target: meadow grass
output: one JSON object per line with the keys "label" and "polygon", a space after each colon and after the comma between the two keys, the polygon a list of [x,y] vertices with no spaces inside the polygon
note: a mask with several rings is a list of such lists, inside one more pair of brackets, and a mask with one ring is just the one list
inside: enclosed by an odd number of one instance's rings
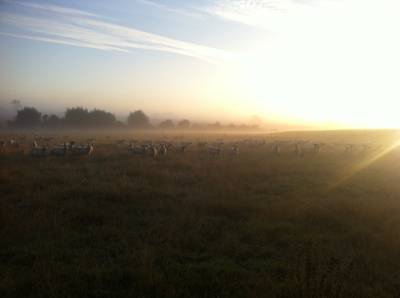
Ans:
{"label": "meadow grass", "polygon": [[[400,152],[396,149],[353,175],[349,175],[354,166],[372,157],[374,153],[348,154],[341,152],[323,152],[319,155],[298,156],[285,152],[276,157],[262,146],[243,148],[237,159],[224,155],[213,159],[193,149],[182,155],[172,153],[156,160],[146,157],[130,156],[124,147],[117,147],[110,138],[97,136],[95,154],[90,157],[33,159],[29,155],[3,151],[0,155],[0,297],[305,297],[397,297],[400,291]],[[359,131],[355,132],[296,132],[267,136],[272,139],[284,139],[296,137],[319,139],[328,142],[363,140],[379,137],[383,143],[393,138],[393,134]],[[183,135],[169,136],[176,139],[220,138],[204,134],[195,136]],[[225,136],[225,138],[241,138],[245,136]]]}

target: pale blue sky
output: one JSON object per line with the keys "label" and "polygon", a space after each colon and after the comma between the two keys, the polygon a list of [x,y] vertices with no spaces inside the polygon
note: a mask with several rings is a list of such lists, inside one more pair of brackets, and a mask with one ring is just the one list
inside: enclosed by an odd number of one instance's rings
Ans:
{"label": "pale blue sky", "polygon": [[399,52],[400,6],[396,0],[369,1],[353,0],[175,0],[94,0],[88,1],[68,0],[0,0],[0,107],[4,109],[12,99],[19,99],[26,105],[33,105],[45,111],[62,111],[65,107],[78,105],[87,107],[107,109],[121,116],[139,107],[150,114],[203,119],[241,120],[256,114],[264,118],[298,122],[339,123],[347,125],[398,126],[400,122],[393,108],[400,99],[400,93],[397,82],[400,66]]}
{"label": "pale blue sky", "polygon": [[[204,11],[213,2],[201,1],[172,1],[126,0],[110,1],[106,0],[86,1],[21,1],[0,1],[0,50],[2,65],[0,72],[1,100],[6,102],[12,99],[19,99],[25,103],[52,110],[60,109],[65,106],[80,104],[90,107],[109,108],[121,113],[128,109],[141,108],[148,109],[155,113],[172,113],[169,102],[181,101],[188,83],[203,88],[199,78],[210,75],[226,54],[251,46],[259,33],[260,29],[225,20]],[[192,94],[187,93],[184,100],[189,100]],[[178,112],[184,111],[186,103],[182,107]],[[197,95],[194,100],[201,99]]]}

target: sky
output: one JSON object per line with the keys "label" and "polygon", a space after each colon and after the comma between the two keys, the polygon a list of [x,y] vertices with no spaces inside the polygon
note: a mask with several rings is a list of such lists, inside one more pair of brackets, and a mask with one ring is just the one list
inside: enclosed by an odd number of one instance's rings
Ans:
{"label": "sky", "polygon": [[256,116],[267,123],[289,123],[331,128],[340,127],[365,127],[369,128],[400,127],[398,108],[400,103],[400,3],[396,0],[188,0],[92,0],[88,1],[68,0],[39,1],[25,0],[0,0],[0,111],[10,109],[10,101],[17,99],[27,106],[34,106],[46,112],[61,112],[67,107],[77,106],[105,109],[123,116],[136,109],[142,109],[152,116],[162,118],[188,118],[199,121],[241,122]]}

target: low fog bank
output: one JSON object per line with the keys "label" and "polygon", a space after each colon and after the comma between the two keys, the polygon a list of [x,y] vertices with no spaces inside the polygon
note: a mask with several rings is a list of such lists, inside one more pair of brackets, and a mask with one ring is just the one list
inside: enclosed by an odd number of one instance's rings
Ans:
{"label": "low fog bank", "polygon": [[52,131],[57,131],[61,130],[66,131],[119,131],[136,130],[165,132],[172,131],[178,132],[181,131],[211,132],[215,131],[232,132],[240,132],[279,131],[297,128],[302,130],[302,127],[294,127],[289,124],[279,124],[271,123],[267,124],[257,117],[253,115],[246,123],[240,122],[223,122],[218,120],[206,122],[204,121],[194,121],[186,118],[172,119],[153,118],[148,116],[144,111],[140,110],[129,112],[127,116],[122,118],[117,118],[113,113],[99,109],[89,109],[82,107],[67,108],[63,113],[45,113],[34,107],[24,107],[19,100],[14,100],[9,103],[7,108],[3,105],[0,106],[0,129],[10,131],[35,131],[39,130]]}

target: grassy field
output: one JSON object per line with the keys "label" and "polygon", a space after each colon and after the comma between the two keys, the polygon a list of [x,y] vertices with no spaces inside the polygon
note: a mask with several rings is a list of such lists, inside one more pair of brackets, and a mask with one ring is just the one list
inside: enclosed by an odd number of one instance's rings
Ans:
{"label": "grassy field", "polygon": [[[238,157],[223,155],[212,159],[194,147],[184,154],[173,153],[158,159],[129,155],[125,147],[116,145],[114,141],[125,136],[93,134],[68,136],[73,139],[96,138],[95,152],[91,157],[75,157],[34,159],[20,150],[4,150],[0,154],[0,297],[276,297],[397,297],[400,292],[400,149],[385,151],[399,138],[399,133],[391,131],[335,131],[329,132],[294,132],[270,135],[202,134],[179,133],[167,135],[147,134],[129,135],[137,139],[206,140],[220,139],[233,140],[248,138],[265,139],[269,142],[297,139],[303,139],[328,143],[372,142],[383,145],[383,149],[360,152],[346,153],[329,145],[318,155],[308,154],[298,156],[284,149],[280,157],[272,154],[266,146],[243,146]],[[4,134],[0,138],[6,139],[12,136]]]}

